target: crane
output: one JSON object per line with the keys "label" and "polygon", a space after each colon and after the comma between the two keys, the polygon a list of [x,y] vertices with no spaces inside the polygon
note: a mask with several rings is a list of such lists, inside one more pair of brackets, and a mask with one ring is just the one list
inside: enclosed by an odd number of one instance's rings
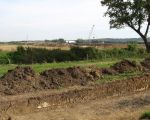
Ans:
{"label": "crane", "polygon": [[95,27],[95,25],[92,25],[92,27],[89,33],[89,35],[88,39],[90,40]]}

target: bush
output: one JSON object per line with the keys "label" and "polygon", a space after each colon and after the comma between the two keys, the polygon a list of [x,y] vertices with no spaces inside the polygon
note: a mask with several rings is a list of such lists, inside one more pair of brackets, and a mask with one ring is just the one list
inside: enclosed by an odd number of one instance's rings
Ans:
{"label": "bush", "polygon": [[0,64],[9,64],[10,62],[10,60],[7,52],[4,52],[0,51]]}
{"label": "bush", "polygon": [[48,50],[39,48],[28,48],[30,47],[25,48],[21,46],[20,45],[17,49],[17,51],[13,52],[12,52],[9,54],[10,58],[13,62],[13,63],[22,64],[27,64],[38,63],[42,63],[46,61],[46,57],[48,56]]}
{"label": "bush", "polygon": [[98,49],[90,47],[83,48],[79,47],[72,47],[70,51],[71,53],[75,58],[75,60],[83,60],[88,59],[92,60],[93,59],[97,59],[98,57]]}
{"label": "bush", "polygon": [[145,120],[148,119],[146,120],[150,119],[150,110],[149,112],[145,112],[140,118],[140,120],[145,119]]}
{"label": "bush", "polygon": [[70,61],[71,61],[75,60],[75,56],[73,54],[72,55],[70,51],[57,49],[55,50],[53,50],[49,51],[49,53],[47,57],[48,57],[47,62],[55,62],[53,61],[57,62]]}
{"label": "bush", "polygon": [[[73,47],[69,50],[59,50],[61,49],[50,50],[39,48],[25,48],[20,46],[16,49],[18,50],[14,52],[10,52],[9,55],[9,59],[12,61],[12,63],[23,64],[42,63],[48,62],[48,63],[56,61],[54,62],[58,62],[72,61],[87,60],[96,60],[115,59],[134,58],[143,58],[146,56],[148,56],[148,54],[144,49],[140,49],[136,48],[136,49],[132,46],[129,47],[125,49],[124,48],[120,49],[116,49],[104,50],[99,50],[95,48],[89,47],[84,48],[80,47]],[[7,56],[4,60],[4,62],[8,63],[6,62],[9,60],[5,60],[8,59]],[[2,58],[2,62],[3,64],[3,59]]]}
{"label": "bush", "polygon": [[128,44],[128,46],[127,50],[132,51],[136,51],[138,48],[137,43],[133,42],[132,42]]}

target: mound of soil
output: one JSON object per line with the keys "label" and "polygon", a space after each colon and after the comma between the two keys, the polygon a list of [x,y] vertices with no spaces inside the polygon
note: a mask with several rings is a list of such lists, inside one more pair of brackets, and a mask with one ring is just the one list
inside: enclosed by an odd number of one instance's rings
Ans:
{"label": "mound of soil", "polygon": [[35,92],[41,90],[56,89],[62,87],[67,87],[77,85],[85,86],[85,85],[89,84],[89,83],[97,80],[100,79],[103,74],[113,74],[122,73],[128,71],[132,71],[139,70],[139,65],[135,64],[137,63],[132,61],[126,60],[124,60],[120,62],[109,68],[101,69],[98,68],[93,66],[89,67],[76,67],[53,69],[47,70],[39,74],[39,75],[34,72],[31,67],[17,67],[13,70],[9,70],[1,79],[0,77],[0,95],[15,95],[23,93],[31,92]]}
{"label": "mound of soil", "polygon": [[111,67],[113,69],[119,73],[129,72],[134,71],[140,70],[141,67],[136,63],[136,61],[123,60],[115,64]]}
{"label": "mound of soil", "polygon": [[37,86],[38,82],[38,78],[34,71],[29,67],[17,67],[13,70],[9,70],[8,73],[5,74],[0,80],[0,86],[1,84],[0,92],[8,95],[16,94],[21,93],[31,92],[36,90],[38,89]]}
{"label": "mound of soil", "polygon": [[102,68],[102,74],[114,75],[119,73],[118,72],[112,68]]}
{"label": "mound of soil", "polygon": [[146,58],[145,60],[141,62],[141,65],[146,69],[150,69],[150,58]]}
{"label": "mound of soil", "polygon": [[136,63],[136,61],[123,60],[115,64],[109,68],[102,68],[102,73],[105,74],[114,75],[115,74],[127,72],[137,71],[141,71],[142,69],[142,67]]}
{"label": "mound of soil", "polygon": [[101,75],[101,73],[100,69],[97,69],[93,67],[86,68],[76,67],[70,67],[70,68],[54,69],[49,70],[45,71],[40,74],[41,78],[42,78],[40,82],[40,85],[42,85],[42,87],[46,89],[53,88],[63,87],[76,85],[82,85],[82,86],[87,84],[89,81],[93,81],[99,79]]}
{"label": "mound of soil", "polygon": [[39,74],[41,75],[36,74],[30,67],[17,67],[13,70],[9,70],[0,80],[0,95],[16,95],[18,94],[30,92],[34,92],[38,90],[43,90],[54,89],[62,87],[65,87],[77,85],[86,85],[91,81],[93,81],[99,79],[101,75],[101,70],[95,67],[82,68],[80,67],[72,67],[68,68],[56,69],[47,70],[41,73]]}

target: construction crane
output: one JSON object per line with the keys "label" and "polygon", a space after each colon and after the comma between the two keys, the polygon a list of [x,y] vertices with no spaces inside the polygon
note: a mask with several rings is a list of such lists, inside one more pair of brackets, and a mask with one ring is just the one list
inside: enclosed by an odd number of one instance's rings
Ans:
{"label": "construction crane", "polygon": [[92,25],[92,27],[89,33],[89,35],[88,39],[90,40],[95,27],[95,25]]}

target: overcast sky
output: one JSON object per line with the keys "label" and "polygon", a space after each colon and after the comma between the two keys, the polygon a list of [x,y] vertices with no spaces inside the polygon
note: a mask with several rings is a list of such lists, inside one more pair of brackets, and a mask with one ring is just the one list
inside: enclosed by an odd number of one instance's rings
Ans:
{"label": "overcast sky", "polygon": [[90,30],[93,24],[95,26],[92,37],[93,36],[96,38],[119,38],[128,37],[126,38],[133,37],[138,37],[138,35],[128,28],[120,30],[114,30],[116,29],[110,30],[109,27],[109,19],[103,16],[104,13],[106,9],[100,5],[100,4],[99,0],[0,0],[0,41],[24,40],[28,39],[33,40],[43,40],[48,39],[63,38],[68,40],[81,38],[86,39],[88,38]]}

